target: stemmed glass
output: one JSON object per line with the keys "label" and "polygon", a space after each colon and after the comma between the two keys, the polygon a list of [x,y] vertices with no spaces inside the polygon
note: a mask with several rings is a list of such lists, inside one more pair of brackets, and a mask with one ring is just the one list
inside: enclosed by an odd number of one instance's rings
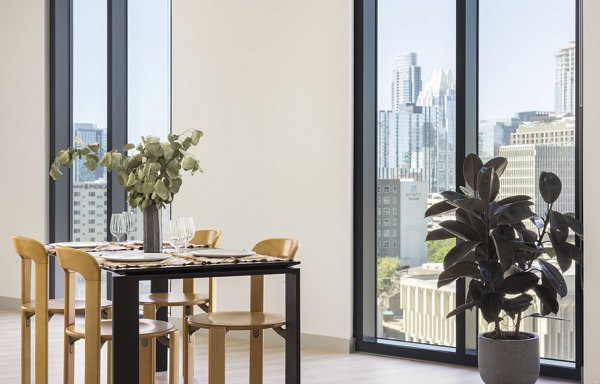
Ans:
{"label": "stemmed glass", "polygon": [[195,229],[194,222],[192,217],[183,217],[180,219],[184,228],[185,234],[186,232],[185,245],[185,249],[189,248],[189,243],[193,238],[195,234]]}
{"label": "stemmed glass", "polygon": [[136,226],[135,215],[133,212],[129,211],[123,211],[122,215],[124,219],[125,227],[125,231],[127,236],[127,240],[130,241],[132,240],[132,236],[136,229]]}
{"label": "stemmed glass", "polygon": [[115,213],[111,215],[110,227],[110,231],[112,235],[116,238],[118,244],[121,242],[121,237],[126,234],[126,229],[125,220],[122,214]]}
{"label": "stemmed glass", "polygon": [[175,249],[175,255],[177,256],[179,253],[179,248],[185,244],[187,235],[184,227],[181,221],[182,220],[174,219],[169,221],[169,242]]}

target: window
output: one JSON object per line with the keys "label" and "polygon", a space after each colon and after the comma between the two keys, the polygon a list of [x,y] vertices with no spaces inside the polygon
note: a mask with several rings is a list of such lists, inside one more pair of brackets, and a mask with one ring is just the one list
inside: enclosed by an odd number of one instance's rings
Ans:
{"label": "window", "polygon": [[[437,277],[444,268],[439,263],[453,244],[449,242],[425,243],[425,235],[450,217],[442,216],[420,221],[427,207],[441,200],[440,192],[463,186],[462,161],[467,153],[476,152],[485,160],[500,155],[510,159],[500,193],[534,195],[540,168],[553,170],[563,179],[565,206],[560,210],[580,212],[580,184],[576,170],[581,154],[578,148],[577,74],[578,40],[576,33],[578,0],[543,2],[539,0],[488,2],[473,0],[355,0],[355,165],[355,253],[355,333],[357,350],[461,364],[477,364],[477,334],[484,326],[474,310],[446,321],[445,314],[465,302],[466,286],[463,280],[437,290]],[[539,333],[542,347],[542,374],[579,379],[582,359],[582,320],[580,271],[574,267],[566,276],[572,296],[563,300],[566,322],[530,321],[527,327]]]}

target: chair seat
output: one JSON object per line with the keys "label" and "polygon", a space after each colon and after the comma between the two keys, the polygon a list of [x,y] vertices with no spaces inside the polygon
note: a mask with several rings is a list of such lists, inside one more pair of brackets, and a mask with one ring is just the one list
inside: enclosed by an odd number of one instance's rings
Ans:
{"label": "chair seat", "polygon": [[195,315],[188,317],[188,323],[192,326],[199,328],[206,328],[223,327],[229,330],[256,330],[281,327],[285,324],[285,320],[284,316],[278,314],[263,312],[233,311],[222,311]]}
{"label": "chair seat", "polygon": [[[139,333],[141,339],[158,337],[166,335],[175,329],[171,323],[159,320],[139,319]],[[70,336],[76,338],[81,339],[85,338],[85,322],[78,322],[66,328],[65,333]],[[112,320],[101,320],[101,340],[112,340]]]}
{"label": "chair seat", "polygon": [[142,304],[155,304],[158,306],[190,306],[203,304],[208,302],[209,296],[205,294],[174,292],[164,292],[158,293],[140,294],[139,302]]}
{"label": "chair seat", "polygon": [[[64,299],[50,299],[48,302],[48,313],[53,314],[64,313],[64,309],[65,305],[64,303]],[[32,302],[21,304],[21,310],[32,313],[35,312],[35,301],[30,301]],[[81,300],[75,300],[75,307],[77,313],[83,313],[85,310],[85,301]],[[111,302],[106,300],[101,300],[101,308],[103,309],[107,308],[111,306]]]}

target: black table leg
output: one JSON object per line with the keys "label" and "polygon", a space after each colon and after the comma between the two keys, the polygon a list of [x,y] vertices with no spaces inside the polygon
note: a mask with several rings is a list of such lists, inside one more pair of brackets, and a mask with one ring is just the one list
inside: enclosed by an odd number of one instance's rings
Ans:
{"label": "black table leg", "polygon": [[[161,343],[157,339],[156,344],[156,372],[162,372],[167,371],[168,367],[168,361],[167,357],[168,349]],[[151,293],[168,292],[169,290],[169,280],[165,279],[156,280],[151,280]],[[157,320],[168,321],[168,307],[162,307],[157,311],[156,318]]]}
{"label": "black table leg", "polygon": [[299,384],[301,379],[300,370],[300,269],[292,269],[286,273],[285,278],[286,316],[286,331],[285,354],[285,384]]}
{"label": "black table leg", "polygon": [[130,384],[139,382],[139,282],[137,277],[117,276],[113,277],[113,351],[113,384]]}

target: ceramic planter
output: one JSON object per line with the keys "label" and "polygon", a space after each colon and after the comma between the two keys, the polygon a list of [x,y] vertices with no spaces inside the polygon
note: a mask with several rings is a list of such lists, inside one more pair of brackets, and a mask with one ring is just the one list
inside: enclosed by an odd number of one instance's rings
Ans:
{"label": "ceramic planter", "polygon": [[162,239],[161,216],[160,209],[155,205],[151,205],[143,210],[143,244],[144,252],[151,253],[160,253],[162,250]]}
{"label": "ceramic planter", "polygon": [[539,377],[540,363],[539,340],[538,336],[534,334],[523,333],[532,337],[522,340],[497,340],[489,338],[479,334],[478,341],[478,360],[479,372],[482,379],[486,384],[532,384],[536,382]]}

